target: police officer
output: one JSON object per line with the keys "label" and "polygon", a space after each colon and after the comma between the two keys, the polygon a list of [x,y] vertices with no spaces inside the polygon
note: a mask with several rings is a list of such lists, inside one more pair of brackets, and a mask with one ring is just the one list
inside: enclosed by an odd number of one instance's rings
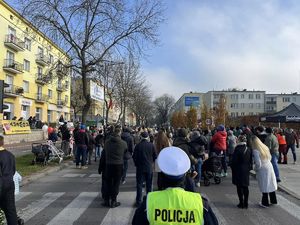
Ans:
{"label": "police officer", "polygon": [[147,193],[147,201],[145,197],[141,206],[135,212],[132,223],[134,225],[164,225],[162,224],[171,225],[191,224],[218,225],[217,219],[205,198],[201,197],[199,193],[188,192],[183,189],[185,175],[190,168],[190,159],[184,151],[176,147],[167,147],[162,150],[158,156],[157,163],[163,174],[163,181],[165,190]]}
{"label": "police officer", "polygon": [[15,173],[15,158],[13,154],[3,148],[4,142],[4,138],[1,134],[0,137],[0,207],[3,211],[5,215],[7,222],[8,225],[17,225],[18,221],[15,204],[15,198],[14,194],[15,188],[13,177]]}

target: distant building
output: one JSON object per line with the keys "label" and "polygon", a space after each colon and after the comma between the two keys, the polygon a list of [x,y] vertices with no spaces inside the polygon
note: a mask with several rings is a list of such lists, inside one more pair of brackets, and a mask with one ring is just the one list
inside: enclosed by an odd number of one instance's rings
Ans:
{"label": "distant building", "polygon": [[296,91],[295,93],[287,94],[266,94],[265,101],[265,112],[268,113],[272,113],[280,111],[292,103],[294,103],[298,105],[300,105],[300,93],[299,95]]}

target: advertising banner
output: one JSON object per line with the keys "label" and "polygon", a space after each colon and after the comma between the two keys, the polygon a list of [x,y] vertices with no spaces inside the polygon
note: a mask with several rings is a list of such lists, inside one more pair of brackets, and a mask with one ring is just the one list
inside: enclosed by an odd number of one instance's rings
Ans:
{"label": "advertising banner", "polygon": [[2,122],[4,131],[6,135],[13,134],[22,134],[31,133],[31,128],[30,130],[29,122],[28,121],[24,121],[8,120],[3,120]]}
{"label": "advertising banner", "polygon": [[200,104],[200,99],[201,98],[192,96],[188,96],[186,97],[185,98],[185,106],[188,107],[186,106],[191,106],[198,107]]}
{"label": "advertising banner", "polygon": [[103,87],[100,86],[96,83],[92,81],[90,81],[90,92],[91,98],[95,100],[100,101],[104,100],[104,92]]}

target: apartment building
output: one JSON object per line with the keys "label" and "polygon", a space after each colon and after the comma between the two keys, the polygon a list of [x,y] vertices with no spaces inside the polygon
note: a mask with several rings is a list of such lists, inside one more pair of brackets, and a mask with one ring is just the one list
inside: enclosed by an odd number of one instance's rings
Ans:
{"label": "apartment building", "polygon": [[294,103],[298,105],[300,105],[300,93],[299,95],[296,91],[295,93],[287,94],[266,94],[265,99],[265,112],[268,113],[272,113],[277,112],[282,110],[286,107],[292,103]]}
{"label": "apartment building", "polygon": [[8,107],[4,112],[4,119],[10,119],[15,116],[18,118],[22,117],[25,119],[35,115],[38,120],[50,122],[55,122],[62,114],[66,119],[70,119],[70,70],[67,65],[69,61],[67,54],[4,1],[0,1],[0,44],[0,79],[4,80],[10,86],[4,89],[7,97],[3,100]]}

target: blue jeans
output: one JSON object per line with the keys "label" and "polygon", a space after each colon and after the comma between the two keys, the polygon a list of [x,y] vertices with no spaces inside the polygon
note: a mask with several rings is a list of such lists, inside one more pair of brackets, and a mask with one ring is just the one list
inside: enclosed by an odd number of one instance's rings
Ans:
{"label": "blue jeans", "polygon": [[196,183],[200,182],[201,178],[201,173],[203,161],[202,158],[199,158],[197,164],[195,165],[195,169],[198,174],[197,175],[195,179],[195,181]]}
{"label": "blue jeans", "polygon": [[273,167],[276,178],[276,179],[280,179],[279,173],[278,162],[278,154],[274,153],[270,155],[272,156],[271,161]]}
{"label": "blue jeans", "polygon": [[96,157],[100,157],[99,158],[101,157],[102,148],[103,147],[99,146],[96,145],[95,147]]}
{"label": "blue jeans", "polygon": [[295,144],[291,144],[293,145],[287,145],[287,154],[290,148],[291,148],[292,153],[294,162],[296,162],[296,151]]}
{"label": "blue jeans", "polygon": [[152,181],[153,173],[151,172],[144,172],[142,171],[138,168],[136,168],[136,184],[137,186],[136,203],[140,204],[142,201],[142,189],[143,183],[145,180],[146,184],[146,193],[151,192],[152,190]]}
{"label": "blue jeans", "polygon": [[81,162],[81,166],[85,166],[86,162],[87,154],[87,146],[85,145],[77,145],[76,158],[76,166],[79,166],[80,161]]}

